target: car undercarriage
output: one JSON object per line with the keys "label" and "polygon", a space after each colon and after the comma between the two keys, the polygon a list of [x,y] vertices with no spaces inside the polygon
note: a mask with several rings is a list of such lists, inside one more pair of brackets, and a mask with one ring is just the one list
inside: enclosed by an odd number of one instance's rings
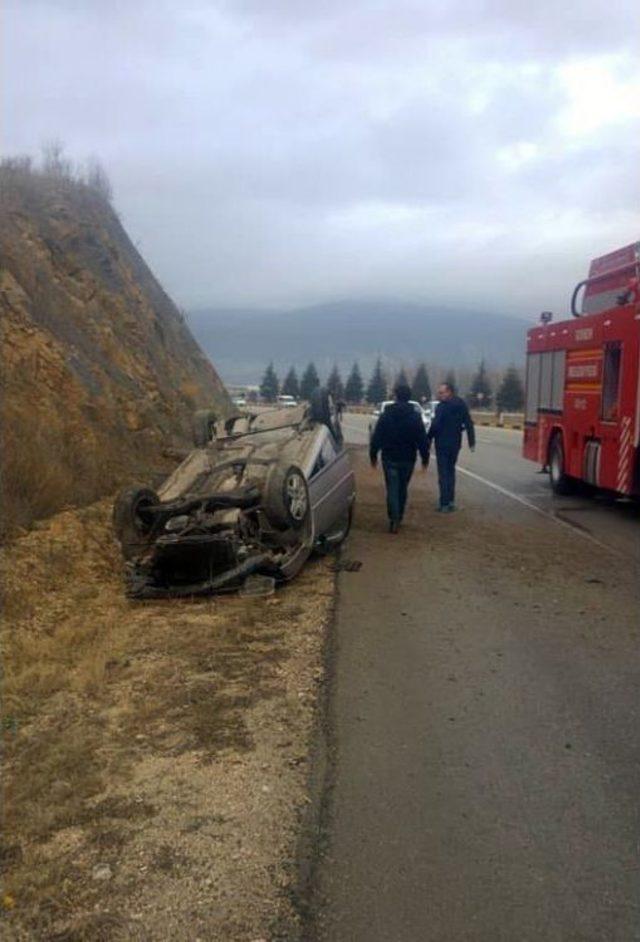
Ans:
{"label": "car undercarriage", "polygon": [[[124,556],[128,596],[137,599],[192,595],[235,590],[252,574],[259,573],[283,582],[295,576],[315,547],[326,545],[327,537],[321,528],[331,522],[336,546],[348,531],[354,499],[353,475],[342,445],[338,418],[327,394],[320,391],[311,404],[236,417],[223,424],[199,414],[195,448],[156,492],[142,485],[133,485],[119,494],[114,507],[114,525]],[[333,448],[333,459],[319,471],[318,462],[329,441]]]}

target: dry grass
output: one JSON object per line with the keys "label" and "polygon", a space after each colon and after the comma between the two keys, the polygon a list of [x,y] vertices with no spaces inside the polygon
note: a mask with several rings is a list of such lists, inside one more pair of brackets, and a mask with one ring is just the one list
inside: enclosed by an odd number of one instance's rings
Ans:
{"label": "dry grass", "polygon": [[[9,538],[67,507],[84,506],[114,491],[126,481],[137,478],[144,480],[163,478],[175,463],[175,458],[168,458],[161,449],[142,449],[138,455],[128,439],[117,444],[108,434],[96,435],[90,427],[71,422],[67,418],[39,412],[34,408],[24,409],[5,396],[2,415],[2,462],[0,474],[0,540]],[[50,570],[59,574],[54,559]]]}
{"label": "dry grass", "polygon": [[[250,753],[256,744],[246,716],[254,704],[282,694],[282,665],[290,654],[286,640],[292,623],[303,610],[296,592],[263,603],[232,598],[139,606],[127,601],[122,594],[119,553],[109,532],[110,503],[104,502],[80,510],[62,513],[7,547],[3,553],[5,674],[3,716],[5,756],[4,836],[0,854],[5,864],[5,912],[16,938],[49,938],[72,922],[76,933],[59,938],[129,938],[117,920],[96,923],[91,913],[107,889],[90,876],[96,863],[120,861],[130,841],[136,840],[157,814],[154,804],[131,793],[131,778],[141,761],[196,755],[199,763],[212,763],[218,756]],[[147,868],[163,876],[180,868],[180,858],[157,846]],[[117,891],[127,897],[134,884],[123,883]]]}
{"label": "dry grass", "polygon": [[24,410],[5,402],[3,413],[2,513],[2,530],[6,536],[18,528],[27,528],[36,520],[47,517],[66,506],[81,504],[94,500],[112,487],[116,476],[108,455],[100,452],[87,429],[75,429],[64,424],[57,417],[41,415],[32,409]]}

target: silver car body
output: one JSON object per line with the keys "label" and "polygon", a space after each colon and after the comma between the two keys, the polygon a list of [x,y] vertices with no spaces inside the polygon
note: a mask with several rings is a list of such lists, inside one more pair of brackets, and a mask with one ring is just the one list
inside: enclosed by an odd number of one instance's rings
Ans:
{"label": "silver car body", "polygon": [[[267,410],[256,415],[237,416],[215,431],[207,445],[194,449],[151,497],[145,509],[148,530],[137,551],[128,555],[129,594],[139,598],[167,595],[190,595],[238,587],[246,576],[255,572],[270,574],[283,581],[295,577],[314,548],[324,549],[340,542],[348,532],[355,499],[355,479],[335,411],[328,422],[313,420],[311,407],[301,404],[293,408]],[[289,526],[274,524],[269,508],[278,469],[294,469],[293,482],[304,492],[299,497],[308,504],[302,520]],[[123,535],[118,534],[125,552]]]}

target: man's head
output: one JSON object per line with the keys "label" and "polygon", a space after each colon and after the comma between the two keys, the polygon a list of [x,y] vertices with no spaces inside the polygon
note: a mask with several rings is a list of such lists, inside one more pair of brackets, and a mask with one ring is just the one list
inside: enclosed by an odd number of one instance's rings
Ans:
{"label": "man's head", "polygon": [[409,386],[405,384],[399,384],[394,388],[394,393],[395,397],[398,402],[409,402],[411,398],[411,390]]}
{"label": "man's head", "polygon": [[440,401],[446,401],[450,399],[454,396],[455,392],[454,388],[449,382],[444,382],[439,385],[437,394]]}

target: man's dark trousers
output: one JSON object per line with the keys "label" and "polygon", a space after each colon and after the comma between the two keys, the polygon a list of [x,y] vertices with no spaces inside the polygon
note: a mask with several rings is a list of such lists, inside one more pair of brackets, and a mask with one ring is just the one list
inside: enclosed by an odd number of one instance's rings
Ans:
{"label": "man's dark trousers", "polygon": [[436,443],[436,452],[440,498],[440,506],[445,507],[453,504],[455,497],[455,470],[459,449],[448,447],[439,447]]}
{"label": "man's dark trousers", "polygon": [[387,496],[387,508],[389,520],[398,524],[402,520],[404,513],[407,498],[408,486],[413,473],[415,462],[408,462],[383,460],[383,468],[385,477]]}

